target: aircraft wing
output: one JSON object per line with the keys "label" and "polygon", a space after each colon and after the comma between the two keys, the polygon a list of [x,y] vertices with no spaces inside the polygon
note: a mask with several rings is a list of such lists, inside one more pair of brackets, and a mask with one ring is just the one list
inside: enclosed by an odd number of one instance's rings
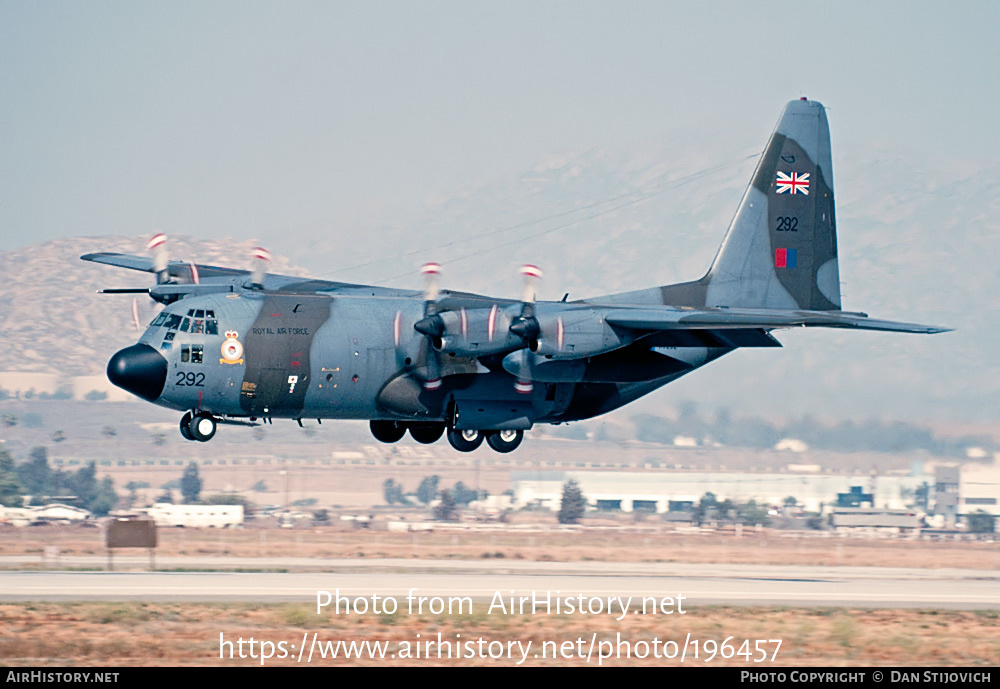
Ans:
{"label": "aircraft wing", "polygon": [[[138,256],[109,252],[99,252],[81,256],[82,260],[151,273],[156,273],[152,257]],[[191,275],[191,268],[193,264],[202,278],[223,277],[232,277],[242,275],[248,275],[250,271],[200,264],[195,264],[179,261],[169,261],[167,269],[169,275],[174,278],[189,279]]]}
{"label": "aircraft wing", "polygon": [[[223,267],[172,260],[167,263],[167,272],[170,278],[169,284],[162,284],[148,289],[119,289],[103,290],[108,293],[125,292],[149,292],[155,299],[159,296],[171,300],[196,294],[217,291],[222,287],[232,290],[231,281],[235,278],[252,277],[252,270]],[[341,282],[267,273],[262,276],[267,290],[295,292],[359,291],[377,296],[388,296],[411,295],[411,291]],[[100,252],[80,256],[82,260],[155,274],[154,260],[150,257],[108,252]],[[200,285],[191,284],[197,282],[204,283]]]}
{"label": "aircraft wing", "polygon": [[666,307],[662,309],[615,309],[605,314],[605,319],[609,324],[630,329],[652,331],[675,330],[764,329],[802,327],[823,327],[925,334],[948,332],[950,328],[874,319],[861,312],[727,308],[709,309],[675,308]]}

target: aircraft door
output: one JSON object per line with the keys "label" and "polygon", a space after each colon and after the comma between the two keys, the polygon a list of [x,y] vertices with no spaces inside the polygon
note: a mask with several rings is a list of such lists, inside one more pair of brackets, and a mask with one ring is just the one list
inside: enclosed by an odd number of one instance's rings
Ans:
{"label": "aircraft door", "polygon": [[266,416],[279,414],[294,404],[295,387],[299,384],[298,377],[294,374],[290,374],[288,370],[277,368],[265,368],[259,370],[259,376],[256,382],[245,382],[242,388],[241,395],[243,408],[250,414],[256,416]]}

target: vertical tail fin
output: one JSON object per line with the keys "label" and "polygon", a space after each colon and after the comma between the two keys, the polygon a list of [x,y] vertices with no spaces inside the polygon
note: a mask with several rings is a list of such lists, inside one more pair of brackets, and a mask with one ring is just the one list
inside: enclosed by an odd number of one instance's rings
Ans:
{"label": "vertical tail fin", "polygon": [[824,107],[818,102],[804,99],[787,104],[778,122],[709,272],[700,282],[706,287],[705,305],[753,308],[839,310],[841,301],[835,222],[831,150],[828,124]]}

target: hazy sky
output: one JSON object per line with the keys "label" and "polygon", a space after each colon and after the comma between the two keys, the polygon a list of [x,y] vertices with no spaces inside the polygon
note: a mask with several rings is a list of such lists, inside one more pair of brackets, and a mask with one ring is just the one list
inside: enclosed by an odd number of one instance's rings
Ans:
{"label": "hazy sky", "polygon": [[980,161],[1000,160],[1000,139],[997,135],[1000,2],[879,2],[524,2],[1,2],[0,9],[0,251],[55,237],[112,233],[143,235],[157,229],[206,237],[257,236],[277,252],[296,253],[289,245],[307,241],[358,241],[354,228],[403,223],[435,198],[452,196],[473,185],[513,178],[552,150],[635,150],[680,135],[710,137],[724,127],[730,139],[760,148],[785,101],[804,95],[826,103],[836,121],[835,146],[846,150],[872,144]]}
{"label": "hazy sky", "polygon": [[[487,2],[0,1],[0,251],[54,238],[114,234],[135,237],[135,252],[154,230],[206,239],[252,238],[319,276],[414,287],[420,260],[442,260],[448,288],[514,295],[518,290],[514,265],[527,260],[546,267],[545,298],[580,297],[699,277],[721,240],[754,162],[785,103],[803,95],[827,105],[832,131],[845,304],[883,317],[953,326],[957,332],[931,338],[795,333],[779,358],[768,350],[735,354],[648,402],[744,400],[746,409],[775,399],[774,414],[837,412],[920,418],[996,419],[1000,312],[996,296],[1000,158],[1000,40],[1000,2],[977,2]],[[743,164],[642,205],[559,230],[567,209],[591,207],[650,181],[672,180],[742,158]],[[509,225],[537,228],[540,240],[487,234]],[[558,161],[585,172],[566,181]],[[522,183],[541,174],[554,181],[549,186]]]}

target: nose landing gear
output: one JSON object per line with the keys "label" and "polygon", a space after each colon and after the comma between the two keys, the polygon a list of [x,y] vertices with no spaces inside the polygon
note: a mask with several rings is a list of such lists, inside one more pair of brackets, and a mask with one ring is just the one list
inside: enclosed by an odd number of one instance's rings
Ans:
{"label": "nose landing gear", "polygon": [[188,411],[182,417],[179,425],[181,434],[185,439],[195,441],[206,442],[212,438],[215,434],[217,429],[217,424],[215,419],[211,414],[201,411],[198,412]]}

